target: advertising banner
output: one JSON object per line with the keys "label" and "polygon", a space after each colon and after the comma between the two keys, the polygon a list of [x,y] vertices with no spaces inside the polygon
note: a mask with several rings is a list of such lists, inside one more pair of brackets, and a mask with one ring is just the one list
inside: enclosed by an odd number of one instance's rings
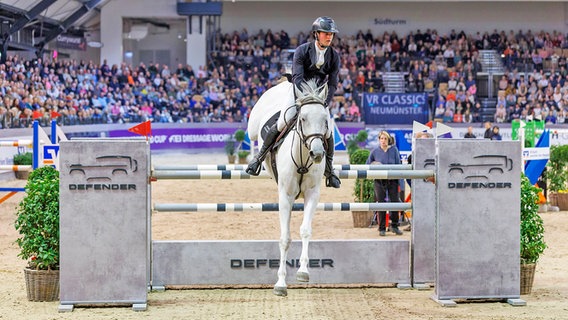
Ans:
{"label": "advertising banner", "polygon": [[422,123],[426,123],[429,119],[429,115],[428,98],[426,93],[365,93],[363,96],[363,103],[365,123],[368,125],[385,124],[411,124],[415,121]]}
{"label": "advertising banner", "polygon": [[70,35],[63,34],[56,37],[56,44],[58,48],[69,49],[81,51],[85,51],[86,49],[86,39],[83,37],[81,37]]}
{"label": "advertising banner", "polygon": [[[232,127],[204,127],[202,128],[152,128],[152,136],[149,138],[152,150],[183,149],[202,149],[223,148],[227,139],[237,130]],[[342,141],[346,141],[356,135],[361,128],[355,127],[338,128],[338,131]],[[126,130],[109,130],[107,136],[113,138],[126,137],[133,137],[137,135]]]}

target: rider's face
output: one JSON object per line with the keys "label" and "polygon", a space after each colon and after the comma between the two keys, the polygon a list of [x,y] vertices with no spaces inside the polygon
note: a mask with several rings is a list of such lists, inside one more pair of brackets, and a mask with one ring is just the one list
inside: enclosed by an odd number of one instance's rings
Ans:
{"label": "rider's face", "polygon": [[318,34],[318,45],[321,49],[322,48],[330,46],[334,36],[334,33],[328,32],[319,31]]}

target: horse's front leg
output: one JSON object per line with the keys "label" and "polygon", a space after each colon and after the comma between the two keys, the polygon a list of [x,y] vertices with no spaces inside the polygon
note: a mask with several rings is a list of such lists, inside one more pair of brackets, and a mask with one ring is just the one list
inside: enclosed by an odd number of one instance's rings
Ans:
{"label": "horse's front leg", "polygon": [[278,271],[278,280],[274,287],[273,293],[279,296],[287,296],[286,273],[287,275],[286,264],[287,255],[291,241],[290,230],[291,208],[294,197],[291,198],[286,195],[279,195],[279,206],[280,228],[280,239],[279,243],[280,255],[280,261]]}
{"label": "horse's front leg", "polygon": [[301,282],[309,282],[309,273],[308,269],[309,261],[309,256],[308,252],[309,244],[312,234],[312,222],[316,207],[319,201],[320,195],[319,187],[306,190],[304,193],[304,214],[302,223],[300,227],[300,234],[302,241],[302,247],[300,259],[300,266],[297,275],[297,280]]}

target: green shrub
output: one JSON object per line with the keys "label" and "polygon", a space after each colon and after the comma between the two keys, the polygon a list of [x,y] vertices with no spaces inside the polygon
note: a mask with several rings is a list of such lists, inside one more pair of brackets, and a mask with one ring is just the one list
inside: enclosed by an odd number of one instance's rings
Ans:
{"label": "green shrub", "polygon": [[[373,180],[365,179],[356,179],[353,193],[356,202],[366,203],[370,203],[375,202],[374,197],[374,184]],[[350,155],[350,164],[365,164],[369,156],[370,151],[366,149],[358,149]]]}
{"label": "green shrub", "polygon": [[33,163],[33,153],[31,152],[26,152],[22,153],[19,153],[14,155],[13,158],[13,164],[16,165],[32,165]]}
{"label": "green shrub", "polygon": [[368,137],[368,133],[366,130],[362,129],[363,130],[358,131],[357,135],[352,139],[347,140],[347,151],[350,158],[351,158],[352,153],[361,148],[359,144],[365,143]]}
{"label": "green shrub", "polygon": [[245,137],[245,131],[241,129],[239,129],[235,131],[234,136],[236,140],[236,141],[240,143],[244,141]]}
{"label": "green shrub", "polygon": [[544,224],[542,219],[538,213],[538,202],[539,200],[538,193],[541,189],[536,187],[531,184],[529,179],[522,173],[521,180],[521,193],[520,224],[520,254],[521,264],[525,264],[536,263],[541,255],[547,247],[544,238]]}
{"label": "green shrub", "polygon": [[226,139],[224,148],[227,155],[235,155],[236,151],[236,146],[237,142],[232,134],[231,136]]}
{"label": "green shrub", "polygon": [[59,265],[59,172],[51,166],[45,166],[37,169],[31,172],[25,188],[26,194],[19,204],[15,226],[20,235],[16,242],[21,250],[18,256],[25,260],[28,260],[28,267],[42,270],[57,269]]}
{"label": "green shrub", "polygon": [[549,160],[547,164],[547,168],[546,175],[548,182],[548,187],[549,191],[553,192],[557,192],[568,189],[568,145],[555,145],[550,147],[550,153]]}

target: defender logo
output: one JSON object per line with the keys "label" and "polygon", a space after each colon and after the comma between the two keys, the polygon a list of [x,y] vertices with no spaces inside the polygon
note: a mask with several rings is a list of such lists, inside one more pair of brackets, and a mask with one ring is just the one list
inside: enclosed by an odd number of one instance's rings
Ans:
{"label": "defender logo", "polygon": [[95,159],[96,164],[89,165],[77,164],[71,164],[70,167],[69,174],[80,173],[87,177],[86,181],[99,180],[103,180],[112,181],[112,177],[118,174],[122,174],[127,175],[136,172],[138,169],[137,162],[138,161],[129,156],[111,155],[107,156],[100,156]]}
{"label": "defender logo", "polygon": [[478,155],[480,156],[473,156],[474,162],[469,164],[453,163],[449,165],[448,172],[451,175],[466,175],[462,178],[467,181],[449,182],[448,185],[449,189],[512,189],[512,183],[508,181],[488,181],[492,174],[502,174],[513,169],[513,160],[506,156],[502,155]]}
{"label": "defender logo", "polygon": [[482,174],[482,172],[487,172],[487,174],[491,174],[493,172],[498,172],[503,173],[506,171],[511,171],[513,167],[513,161],[506,156],[500,155],[482,155],[473,157],[473,159],[478,159],[477,163],[467,164],[454,163],[450,164],[449,168],[448,173],[457,172],[464,174],[467,172],[471,172],[474,171],[474,173],[466,176],[465,179],[480,178],[488,179],[488,175]]}
{"label": "defender logo", "polygon": [[[111,155],[96,157],[94,164],[73,164],[69,165],[69,175],[81,175],[85,176],[87,182],[98,181],[111,181],[118,176],[125,176],[138,171],[138,161],[129,156]],[[69,190],[98,191],[113,191],[136,190],[136,184],[124,183],[88,183],[84,184],[69,184]]]}

